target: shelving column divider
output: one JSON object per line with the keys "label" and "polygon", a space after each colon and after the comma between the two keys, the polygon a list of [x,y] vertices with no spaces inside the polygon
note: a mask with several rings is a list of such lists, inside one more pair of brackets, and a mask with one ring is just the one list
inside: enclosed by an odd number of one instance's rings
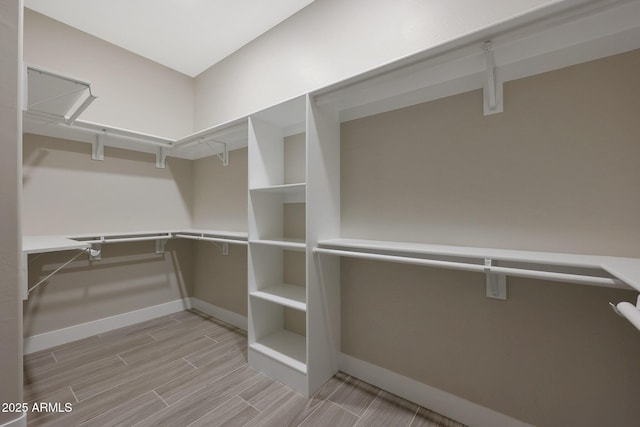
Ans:
{"label": "shelving column divider", "polygon": [[337,112],[323,109],[316,105],[313,98],[307,96],[307,149],[306,153],[307,171],[306,241],[307,273],[307,343],[308,391],[311,395],[336,373],[339,367],[340,336],[340,257],[320,257],[312,253],[319,240],[340,237],[340,125]]}

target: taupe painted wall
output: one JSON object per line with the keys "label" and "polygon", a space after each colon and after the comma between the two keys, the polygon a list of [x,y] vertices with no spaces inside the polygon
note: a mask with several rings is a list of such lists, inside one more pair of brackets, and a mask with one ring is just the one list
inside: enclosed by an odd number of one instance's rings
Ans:
{"label": "taupe painted wall", "polygon": [[23,211],[24,235],[45,235],[136,231],[183,228],[191,228],[191,207],[193,200],[191,161],[173,158],[169,158],[165,169],[155,168],[155,155],[105,147],[105,161],[95,161],[91,159],[91,145],[83,143],[29,134],[25,134],[24,140]]}
{"label": "taupe painted wall", "polygon": [[[177,229],[191,227],[191,216],[193,171],[191,161],[169,158],[165,169],[156,169],[154,155],[105,147],[105,161],[91,161],[90,144],[26,134],[24,138],[23,211],[24,235],[49,235]],[[41,290],[32,293],[24,308],[25,337],[166,302],[189,296],[193,281],[193,243],[189,241],[168,242],[165,255],[155,255],[155,242],[103,245],[103,261],[89,262],[87,257],[82,256],[48,280]],[[30,257],[29,270],[30,287],[74,254],[64,252]]]}
{"label": "taupe painted wall", "polygon": [[[341,144],[342,236],[377,239],[640,257],[640,171],[635,160],[640,156],[640,83],[640,50],[508,83],[505,87],[505,113],[483,117],[482,94],[476,91],[343,124]],[[637,330],[610,310],[608,302],[635,301],[637,292],[516,278],[508,278],[508,301],[487,300],[482,274],[342,259],[342,352],[357,357],[535,425],[546,426],[636,426],[640,393],[640,337]]]}
{"label": "taupe painted wall", "polygon": [[171,138],[179,138],[193,132],[194,104],[194,80],[189,77],[76,29],[25,8],[24,57],[26,64],[43,67],[90,82],[94,94],[99,97],[82,115],[80,119]]}
{"label": "taupe painted wall", "polygon": [[493,30],[483,34],[490,38],[504,22],[529,14],[539,16],[584,3],[589,0],[519,0],[515,1],[487,0],[480,2],[473,0],[434,0],[426,1],[402,0],[316,0],[307,7],[199,75],[195,80],[195,128],[200,129],[243,116],[375,68],[406,56],[442,45],[488,28]]}
{"label": "taupe painted wall", "polygon": [[[247,148],[229,151],[229,165],[225,167],[217,156],[208,157],[192,162],[193,170],[193,198],[192,211],[193,227],[200,229],[212,229],[247,232],[248,166]],[[195,266],[193,296],[209,303],[247,317],[247,247],[236,245],[229,245],[229,256],[223,256],[220,248],[211,243],[202,242],[195,245]]]}
{"label": "taupe painted wall", "polygon": [[[155,254],[155,242],[142,242],[102,245],[102,261],[89,261],[87,256],[82,256],[54,275],[43,285],[31,293],[24,306],[24,333],[27,337],[168,302],[189,297],[192,292],[194,265],[194,244],[183,239],[167,242],[164,254]],[[31,286],[73,256],[74,252],[58,252],[29,257],[29,281]]]}
{"label": "taupe painted wall", "polygon": [[194,228],[235,231],[246,232],[247,228],[248,178],[248,165],[247,148],[229,151],[229,165],[225,167],[217,156],[212,156],[197,160],[192,163],[193,173],[193,185],[192,220]]}
{"label": "taupe painted wall", "polygon": [[[22,1],[9,0],[0,2],[0,165],[0,379],[0,402],[22,402],[22,310],[19,293],[21,256],[20,205],[20,175],[21,139],[20,102],[21,30]],[[0,412],[0,426],[19,417],[21,413],[12,413]]]}

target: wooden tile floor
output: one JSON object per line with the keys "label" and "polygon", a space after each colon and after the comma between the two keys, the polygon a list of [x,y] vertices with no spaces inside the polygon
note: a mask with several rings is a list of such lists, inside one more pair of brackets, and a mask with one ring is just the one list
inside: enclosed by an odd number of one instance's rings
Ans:
{"label": "wooden tile floor", "polygon": [[[34,402],[61,403],[53,412],[29,412],[28,426],[239,426],[255,427],[260,426],[391,426],[395,427],[462,426],[456,422],[339,372],[312,397],[306,399],[289,388],[248,367],[246,355],[246,334],[241,330],[195,311],[185,311],[25,356],[25,400],[32,409]],[[64,412],[65,403],[72,403],[71,412]]]}

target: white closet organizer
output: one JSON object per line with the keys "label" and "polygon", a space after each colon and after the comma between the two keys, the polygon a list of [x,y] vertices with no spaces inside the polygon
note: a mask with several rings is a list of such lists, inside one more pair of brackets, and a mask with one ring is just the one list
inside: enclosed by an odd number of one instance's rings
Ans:
{"label": "white closet organizer", "polygon": [[[340,336],[340,255],[472,270],[492,276],[522,275],[603,286],[640,288],[640,259],[601,257],[491,249],[340,239],[340,122],[355,119],[477,89],[485,88],[485,114],[501,111],[502,83],[508,81],[640,48],[640,2],[607,2],[597,2],[560,14],[542,22],[531,16],[469,35],[436,48],[413,55],[244,117],[193,134],[177,141],[74,119],[68,103],[52,117],[25,106],[24,131],[93,143],[94,158],[99,159],[104,145],[154,153],[161,168],[167,156],[195,159],[218,153],[225,159],[225,151],[249,145],[248,229],[249,359],[251,366],[271,375],[305,395],[310,395],[338,370]],[[288,162],[285,138],[304,133],[305,158],[297,166],[304,169],[304,179],[287,179]],[[25,244],[25,250],[38,251],[73,249],[87,250],[86,242],[55,241],[50,245]],[[237,236],[178,231],[171,236],[203,240],[235,240]],[[615,309],[639,327],[639,309],[630,303],[619,303]],[[300,284],[286,281],[291,264],[305,275]],[[290,215],[292,211],[303,212],[303,230],[294,228],[302,221]],[[291,322],[292,313],[305,320],[303,329]],[[38,91],[29,78],[29,91]],[[75,100],[73,107],[85,102]]]}
{"label": "white closet organizer", "polygon": [[78,116],[98,97],[92,95],[90,83],[38,67],[29,65],[25,70],[25,104],[23,108],[23,128],[25,132],[83,142],[92,144],[92,160],[104,161],[104,147],[108,146],[156,154],[156,167],[164,169],[167,156],[193,160],[217,154],[225,166],[228,165],[228,151],[247,146],[247,134],[246,118],[235,120],[191,134],[177,140],[93,122],[78,120]]}
{"label": "white closet organizer", "polygon": [[[187,230],[172,230],[118,233],[80,234],[65,236],[23,236],[22,250],[23,258],[23,283],[21,294],[23,299],[27,299],[30,292],[42,284],[52,276],[81,255],[86,253],[92,261],[101,259],[102,244],[122,243],[146,241],[156,241],[156,253],[163,253],[165,244],[170,239],[179,238],[212,242],[216,244],[222,244],[221,249],[224,255],[228,254],[228,244],[247,245],[247,233],[227,231],[186,229]],[[75,251],[79,251],[67,261],[30,288],[28,288],[28,256],[38,254],[61,251]]]}
{"label": "white closet organizer", "polygon": [[[313,261],[312,250],[320,236],[333,237],[338,236],[339,214],[339,172],[327,178],[325,165],[339,168],[339,127],[337,116],[328,121],[317,111],[309,97],[299,97],[249,117],[249,275],[249,363],[256,368],[270,374],[305,395],[311,394],[337,371],[336,351],[338,347],[339,305],[337,286],[330,292],[321,286],[318,267]],[[304,156],[294,157],[292,148],[287,147],[286,137],[304,132]],[[304,315],[305,323],[303,332],[290,326],[288,310],[294,310]],[[288,270],[304,268],[304,283],[287,283]],[[331,139],[337,143],[321,154],[320,139],[327,145]],[[305,217],[299,219],[288,211],[295,205],[294,213]],[[291,170],[303,170],[292,177]],[[323,162],[324,156],[330,156],[327,162]]]}

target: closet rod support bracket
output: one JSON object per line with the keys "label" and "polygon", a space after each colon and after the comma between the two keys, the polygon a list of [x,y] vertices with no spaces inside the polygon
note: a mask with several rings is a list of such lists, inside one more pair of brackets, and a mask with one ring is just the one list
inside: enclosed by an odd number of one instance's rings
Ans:
{"label": "closet rod support bracket", "polygon": [[492,264],[492,260],[486,257],[484,263],[484,268],[486,279],[486,297],[494,299],[505,300],[507,299],[507,282],[506,275],[502,274],[492,273],[491,270]]}
{"label": "closet rod support bracket", "polygon": [[156,168],[163,169],[166,167],[166,158],[168,153],[168,149],[164,147],[159,147],[156,156]]}
{"label": "closet rod support bracket", "polygon": [[225,242],[223,242],[222,245],[222,252],[223,256],[228,256],[229,254],[229,244]]}
{"label": "closet rod support bracket", "polygon": [[155,253],[158,254],[164,254],[165,250],[165,246],[168,240],[169,239],[160,239],[156,240],[156,248]]}
{"label": "closet rod support bracket", "polygon": [[92,160],[103,161],[104,159],[104,134],[96,134],[94,143],[92,143]]}
{"label": "closet rod support bracket", "polygon": [[92,261],[99,261],[102,259],[101,256],[101,243],[96,243],[92,244],[90,249],[86,250],[89,256],[89,260]]}
{"label": "closet rod support bracket", "polygon": [[503,112],[503,83],[499,80],[497,72],[491,40],[484,43],[483,49],[486,65],[486,78],[484,88],[484,115],[488,115]]}

